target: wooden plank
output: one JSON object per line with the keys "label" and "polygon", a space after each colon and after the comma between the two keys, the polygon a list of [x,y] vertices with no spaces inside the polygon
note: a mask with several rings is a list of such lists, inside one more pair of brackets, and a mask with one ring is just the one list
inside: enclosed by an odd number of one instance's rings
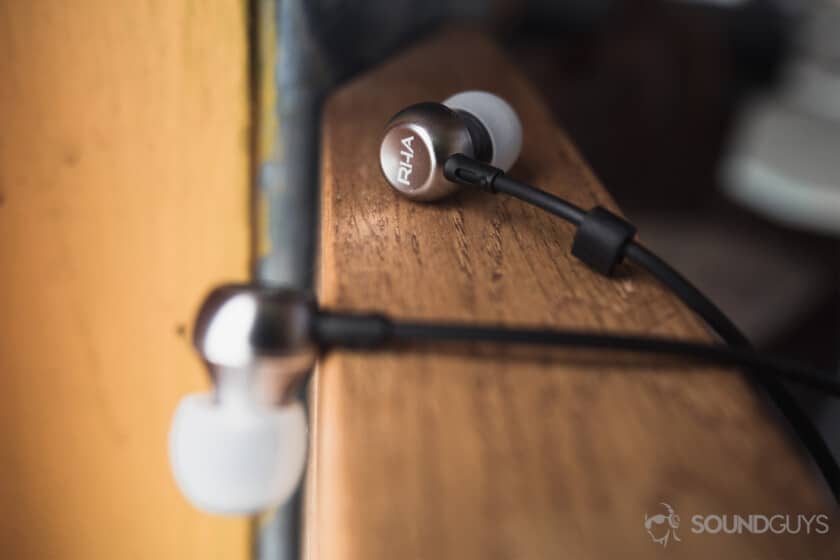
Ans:
{"label": "wooden plank", "polygon": [[0,271],[0,433],[5,451],[0,466],[0,548],[5,558],[245,558],[250,544],[246,521],[211,518],[191,508],[179,494],[169,472],[166,444],[171,413],[182,394],[206,387],[205,374],[190,345],[188,332],[197,303],[209,287],[219,281],[246,278],[249,258],[249,182],[246,5],[240,0],[204,4],[185,0],[156,0],[138,3],[95,1],[0,2]]}
{"label": "wooden plank", "polygon": [[[828,496],[741,377],[731,372],[649,361],[636,368],[608,356],[570,354],[560,364],[511,354],[428,350],[330,354],[319,366],[314,390],[313,453],[308,484],[307,547],[311,558],[348,559],[439,558],[574,558],[651,556],[661,553],[643,529],[644,515],[661,513],[663,500],[683,515],[682,542],[668,546],[667,557],[791,557],[824,550],[825,538],[692,535],[690,514],[810,512],[827,508]],[[319,296],[323,305],[343,309],[378,309],[403,317],[469,320],[596,329],[709,339],[703,327],[683,306],[639,270],[629,270],[617,281],[596,276],[568,254],[573,230],[564,223],[513,200],[468,192],[436,204],[415,204],[396,195],[380,176],[377,155],[381,130],[391,114],[413,102],[442,99],[464,89],[486,89],[504,96],[519,110],[525,129],[524,152],[511,174],[586,206],[616,206],[555,123],[541,98],[499,51],[476,33],[448,32],[420,45],[340,89],[326,105],[323,134],[323,189]]]}

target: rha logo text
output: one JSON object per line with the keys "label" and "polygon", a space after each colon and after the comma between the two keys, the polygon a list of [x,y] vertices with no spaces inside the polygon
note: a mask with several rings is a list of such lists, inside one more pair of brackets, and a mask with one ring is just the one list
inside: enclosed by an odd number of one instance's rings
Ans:
{"label": "rha logo text", "polygon": [[414,156],[414,151],[412,145],[414,139],[414,135],[403,138],[401,141],[403,148],[400,152],[400,158],[398,172],[398,181],[405,185],[410,186],[410,176],[412,172],[412,164],[411,162]]}

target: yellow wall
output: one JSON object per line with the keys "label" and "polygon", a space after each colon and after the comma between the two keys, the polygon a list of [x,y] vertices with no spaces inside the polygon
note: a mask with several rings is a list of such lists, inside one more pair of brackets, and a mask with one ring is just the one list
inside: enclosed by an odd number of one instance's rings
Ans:
{"label": "yellow wall", "polygon": [[181,395],[207,386],[204,373],[190,347],[188,333],[196,305],[207,288],[220,280],[245,278],[249,259],[248,124],[246,9],[242,0],[157,0],[140,2],[0,0],[0,439],[0,555],[4,558],[245,558],[249,535],[245,521],[210,518],[192,509],[178,494],[167,467],[166,438],[171,413]]}

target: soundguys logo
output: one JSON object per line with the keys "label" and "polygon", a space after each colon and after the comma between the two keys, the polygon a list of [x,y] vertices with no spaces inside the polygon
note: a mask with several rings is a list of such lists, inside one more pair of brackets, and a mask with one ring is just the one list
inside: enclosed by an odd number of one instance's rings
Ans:
{"label": "soundguys logo", "polygon": [[661,504],[665,509],[666,514],[659,514],[651,516],[645,515],[644,527],[654,543],[660,544],[666,548],[670,538],[677,542],[681,541],[677,534],[677,530],[680,524],[680,518],[669,504],[662,502]]}
{"label": "soundguys logo", "polygon": [[[697,514],[690,517],[690,532],[694,534],[742,534],[746,533],[758,535],[765,534],[809,534],[824,535],[829,532],[828,514],[776,514],[772,515],[758,514],[739,515],[735,514],[719,514],[701,515]],[[680,527],[680,517],[669,503],[660,502],[664,512],[653,515],[644,514],[644,528],[654,543],[666,547],[669,543],[682,541],[677,532]]]}

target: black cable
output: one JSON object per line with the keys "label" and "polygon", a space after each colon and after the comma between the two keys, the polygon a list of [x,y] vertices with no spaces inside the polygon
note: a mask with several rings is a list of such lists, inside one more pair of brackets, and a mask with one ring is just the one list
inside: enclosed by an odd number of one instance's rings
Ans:
{"label": "black cable", "polygon": [[780,377],[840,398],[840,380],[819,369],[793,361],[757,353],[749,349],[667,338],[630,335],[617,335],[578,331],[537,328],[515,328],[453,323],[396,321],[383,315],[339,313],[320,311],[315,322],[315,339],[325,347],[375,348],[391,344],[410,344],[428,342],[483,342],[601,350],[675,356],[728,367],[735,366],[750,368],[761,372],[761,378]]}
{"label": "black cable", "polygon": [[[747,338],[721,310],[689,281],[660,258],[634,240],[629,240],[621,248],[624,257],[644,269],[665,286],[704,321],[731,348],[750,350],[752,346]],[[568,201],[529,185],[513,180],[498,169],[458,154],[448,158],[444,170],[446,177],[461,184],[476,186],[490,192],[507,194],[544,210],[578,227],[587,219],[588,213]],[[808,451],[822,473],[836,500],[840,503],[840,466],[819,431],[782,383],[777,379],[762,376],[761,385]],[[755,371],[747,373],[756,378]]]}
{"label": "black cable", "polygon": [[[734,348],[752,349],[752,345],[747,338],[729,318],[712,302],[685,278],[656,255],[636,242],[632,242],[625,247],[625,255],[628,259],[646,270],[674,293],[709,325],[725,343]],[[788,422],[794,433],[799,437],[804,448],[808,451],[824,478],[836,500],[840,503],[840,466],[818,429],[789,392],[779,380],[763,377],[760,381],[761,386]],[[756,377],[756,372],[748,370],[747,374]]]}
{"label": "black cable", "polygon": [[502,170],[461,154],[456,154],[448,157],[444,164],[444,175],[447,179],[456,183],[481,189],[493,193],[503,193],[540,208],[576,226],[581,224],[586,214],[583,209],[561,198],[524,183],[519,182],[507,176]]}
{"label": "black cable", "polygon": [[624,251],[625,257],[645,270],[671,291],[714,330],[723,341],[730,345],[740,347],[751,347],[750,343],[746,337],[722,311],[684,277],[659,257],[643,246],[634,241],[628,244]]}
{"label": "black cable", "polygon": [[573,204],[558,197],[526,184],[518,182],[501,173],[494,181],[493,186],[495,192],[506,194],[542,209],[576,226],[580,225],[585,215],[585,211]]}

